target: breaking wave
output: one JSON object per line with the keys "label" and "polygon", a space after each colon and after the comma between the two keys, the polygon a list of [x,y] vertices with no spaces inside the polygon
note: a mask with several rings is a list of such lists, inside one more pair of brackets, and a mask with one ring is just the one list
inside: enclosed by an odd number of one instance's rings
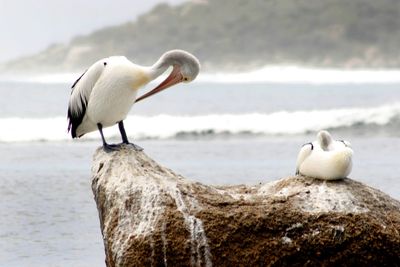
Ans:
{"label": "breaking wave", "polygon": [[[225,135],[238,135],[242,134],[253,135],[293,135],[304,134],[324,129],[343,129],[352,130],[364,127],[374,133],[376,127],[390,131],[394,130],[397,134],[400,127],[400,103],[371,108],[350,108],[325,110],[295,111],[291,112],[283,111],[266,114],[257,113],[243,114],[219,114],[195,116],[180,116],[168,115],[146,116],[129,116],[126,121],[125,126],[130,137],[137,139],[160,139],[190,137],[197,138],[206,136]],[[65,117],[56,117],[54,118],[0,118],[2,129],[0,133],[0,142],[58,141],[71,139],[66,130],[67,121]],[[104,130],[107,137],[119,137],[118,127],[111,127]],[[99,134],[95,132],[86,135],[83,140],[98,139]]]}

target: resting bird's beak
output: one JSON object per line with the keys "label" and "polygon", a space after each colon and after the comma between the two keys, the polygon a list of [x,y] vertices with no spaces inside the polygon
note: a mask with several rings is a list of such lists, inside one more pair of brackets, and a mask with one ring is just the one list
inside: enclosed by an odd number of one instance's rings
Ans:
{"label": "resting bird's beak", "polygon": [[160,84],[155,88],[149,92],[136,99],[135,103],[140,101],[150,96],[168,88],[169,87],[173,85],[183,81],[183,75],[181,74],[180,67],[176,65],[173,68],[173,69],[169,76]]}

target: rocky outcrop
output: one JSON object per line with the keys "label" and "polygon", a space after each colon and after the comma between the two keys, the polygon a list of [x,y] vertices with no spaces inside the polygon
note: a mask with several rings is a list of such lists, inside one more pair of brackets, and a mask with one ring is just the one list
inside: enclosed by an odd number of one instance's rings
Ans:
{"label": "rocky outcrop", "polygon": [[322,181],[304,177],[289,177],[274,182],[252,186],[237,186],[215,187],[191,181],[158,164],[143,152],[138,152],[125,145],[119,152],[106,153],[101,149],[96,150],[92,170],[92,187],[98,209],[105,248],[107,266],[400,266],[400,203],[381,192],[351,179],[336,181]]}

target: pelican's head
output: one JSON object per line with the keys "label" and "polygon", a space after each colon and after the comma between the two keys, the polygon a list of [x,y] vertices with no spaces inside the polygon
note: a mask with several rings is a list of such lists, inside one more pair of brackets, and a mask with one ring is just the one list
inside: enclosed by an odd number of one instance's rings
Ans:
{"label": "pelican's head", "polygon": [[157,77],[169,67],[171,66],[173,67],[172,71],[168,77],[154,89],[140,97],[135,101],[137,102],[152,95],[170,87],[181,82],[188,83],[192,81],[196,78],[199,73],[200,69],[200,65],[199,61],[196,57],[189,53],[185,51],[181,50],[172,50],[163,54],[157,62],[150,68],[153,74],[153,78]]}
{"label": "pelican's head", "polygon": [[318,133],[317,138],[318,141],[322,150],[328,150],[329,145],[332,143],[332,138],[329,132],[325,130],[323,130]]}
{"label": "pelican's head", "polygon": [[193,81],[197,76],[200,70],[200,65],[199,61],[196,57],[189,53],[183,50],[172,50],[165,53],[161,58],[168,65],[173,66],[173,70],[170,76],[173,74],[179,77],[178,82],[185,82],[187,83]]}

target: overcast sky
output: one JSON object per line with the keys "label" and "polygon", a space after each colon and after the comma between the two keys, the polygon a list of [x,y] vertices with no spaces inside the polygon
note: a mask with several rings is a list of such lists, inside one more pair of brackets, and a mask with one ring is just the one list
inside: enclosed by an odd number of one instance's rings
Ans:
{"label": "overcast sky", "polygon": [[53,43],[66,42],[76,35],[89,33],[104,26],[120,24],[134,19],[137,15],[149,10],[156,4],[162,2],[168,2],[172,4],[178,4],[186,0],[88,0],[84,1],[80,0],[0,0],[0,63],[20,56],[34,53],[44,49]]}

